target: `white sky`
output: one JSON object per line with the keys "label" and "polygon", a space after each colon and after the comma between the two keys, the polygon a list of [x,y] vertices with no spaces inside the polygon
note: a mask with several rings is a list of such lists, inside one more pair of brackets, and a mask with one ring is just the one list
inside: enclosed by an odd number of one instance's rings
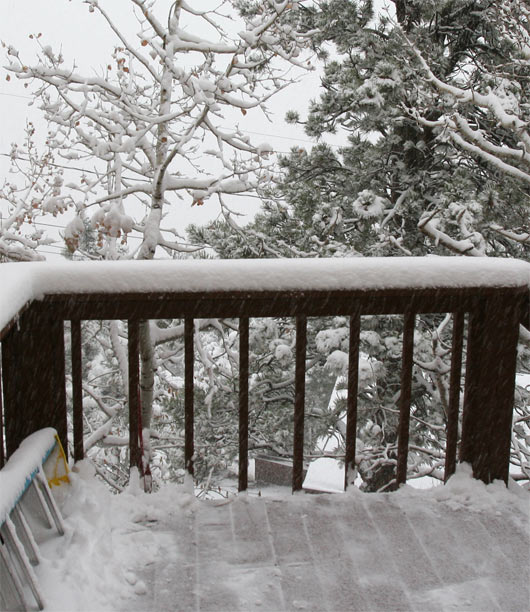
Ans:
{"label": "white sky", "polygon": [[[1,0],[0,19],[0,41],[14,45],[29,64],[35,60],[36,42],[30,39],[28,35],[42,33],[41,44],[50,44],[55,50],[61,45],[66,66],[75,59],[80,72],[89,72],[91,68],[107,64],[110,51],[117,40],[96,14],[89,14],[87,5],[80,0]],[[295,145],[310,147],[311,143],[301,127],[286,124],[284,120],[285,112],[293,107],[304,113],[310,99],[318,97],[319,79],[318,73],[314,72],[305,75],[300,82],[283,91],[270,101],[269,106],[274,118],[271,124],[259,110],[250,111],[245,118],[238,119],[240,129],[248,132],[256,143],[265,141],[271,144],[276,152],[286,152]],[[28,106],[31,101],[28,90],[15,78],[6,81],[7,72],[3,68],[0,72],[0,154],[9,153],[11,142],[22,142],[26,120],[32,120],[43,137],[47,131],[37,108]],[[187,203],[178,209],[178,220],[167,220],[165,226],[175,226],[181,232],[190,223],[205,223],[219,214],[218,206],[213,200],[202,207],[190,207]],[[232,198],[231,205],[239,211],[254,215],[260,203],[256,198],[239,197]],[[0,155],[0,178],[4,178],[9,168],[8,159]],[[120,23],[130,23],[133,27],[136,23],[126,10],[118,19]],[[103,0],[103,5],[115,10],[118,6],[124,9],[124,3],[116,3]],[[50,224],[65,225],[65,217],[50,218]],[[46,247],[48,258],[51,251],[60,251],[63,245],[61,240],[56,247]],[[213,0],[201,0],[201,8],[206,5]],[[159,5],[170,4],[170,0],[159,0]]]}

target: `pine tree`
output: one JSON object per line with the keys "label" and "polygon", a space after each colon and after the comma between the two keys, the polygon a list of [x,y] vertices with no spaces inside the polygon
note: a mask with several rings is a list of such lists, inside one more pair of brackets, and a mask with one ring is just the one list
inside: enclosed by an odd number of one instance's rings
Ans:
{"label": "pine tree", "polygon": [[[494,3],[485,0],[395,1],[395,18],[375,14],[371,1],[331,0],[305,11],[306,26],[313,31],[313,45],[325,64],[320,97],[311,102],[305,124],[306,133],[316,139],[337,132],[347,137],[347,145],[338,148],[320,142],[307,151],[298,146],[279,161],[282,171],[275,189],[268,192],[260,213],[250,225],[240,228],[230,216],[208,228],[191,228],[191,236],[212,246],[222,257],[283,257],[448,255],[515,257],[530,260],[530,245],[527,125],[530,118],[528,69],[528,11],[521,1]],[[365,448],[359,468],[369,491],[392,482],[396,434],[395,402],[399,388],[400,323],[389,318],[366,318],[360,346],[375,375],[361,393],[360,436]],[[441,474],[451,323],[450,318],[428,316],[419,323],[414,372],[411,444],[419,448],[410,472]],[[529,392],[520,388],[516,397],[515,436],[512,458],[523,479],[528,480],[530,451],[526,442]],[[530,333],[521,328],[520,371],[530,371]],[[286,120],[302,123],[298,112],[290,111]],[[488,94],[493,109],[472,92]],[[339,348],[337,344],[328,346],[324,353]],[[502,162],[512,164],[508,172]]]}

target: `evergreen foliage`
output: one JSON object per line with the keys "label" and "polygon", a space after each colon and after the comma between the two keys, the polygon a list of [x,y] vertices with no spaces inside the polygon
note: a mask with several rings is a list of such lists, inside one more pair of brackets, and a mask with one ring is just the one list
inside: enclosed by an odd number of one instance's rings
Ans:
{"label": "evergreen foliage", "polygon": [[[239,228],[231,217],[206,228],[190,227],[192,239],[211,245],[221,257],[329,257],[419,255],[448,255],[515,257],[530,261],[530,167],[525,156],[530,116],[529,45],[529,16],[523,2],[478,0],[395,1],[395,16],[376,15],[371,1],[329,0],[304,11],[306,28],[313,31],[312,45],[325,64],[320,95],[310,103],[304,124],[307,134],[320,142],[308,150],[298,147],[280,159],[281,172],[274,188],[264,192],[263,208],[250,225]],[[361,392],[361,452],[359,469],[369,491],[391,483],[395,458],[396,400],[399,394],[400,323],[390,318],[366,318],[360,348],[373,370],[375,380]],[[411,474],[427,473],[441,477],[450,351],[451,318],[425,316],[418,322],[413,387],[413,413]],[[517,389],[513,459],[522,479],[529,479],[528,417],[530,395],[527,389]],[[522,328],[519,371],[530,372],[530,335]],[[327,133],[339,134],[347,143],[337,148],[322,141]],[[286,121],[301,122],[298,111],[288,111]],[[336,345],[322,350],[329,356]],[[505,112],[514,120],[502,122]]]}

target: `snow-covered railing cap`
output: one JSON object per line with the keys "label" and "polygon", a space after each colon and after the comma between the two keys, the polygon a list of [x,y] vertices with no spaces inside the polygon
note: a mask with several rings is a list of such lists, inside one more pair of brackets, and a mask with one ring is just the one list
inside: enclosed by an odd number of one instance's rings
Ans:
{"label": "snow-covered railing cap", "polygon": [[51,295],[72,294],[127,294],[251,291],[323,291],[346,290],[375,291],[390,289],[436,289],[494,287],[530,287],[530,263],[512,259],[440,257],[303,259],[144,261],[37,263],[4,264],[0,266],[0,330],[4,328],[28,302]]}

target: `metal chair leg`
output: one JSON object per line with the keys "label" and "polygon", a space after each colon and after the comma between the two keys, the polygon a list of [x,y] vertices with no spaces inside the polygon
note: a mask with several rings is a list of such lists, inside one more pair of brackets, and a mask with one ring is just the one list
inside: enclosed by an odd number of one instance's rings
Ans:
{"label": "metal chair leg", "polygon": [[20,538],[30,562],[33,565],[37,565],[40,561],[38,547],[34,539],[22,509],[20,505],[16,505],[12,511],[12,519]]}
{"label": "metal chair leg", "polygon": [[44,609],[44,604],[37,585],[37,579],[26,555],[25,554],[23,546],[18,537],[13,523],[9,517],[7,517],[5,523],[6,530],[5,531],[6,538],[11,549],[12,553],[17,560],[21,571],[28,583],[38,606],[40,611]]}
{"label": "metal chair leg", "polygon": [[7,546],[1,535],[0,538],[0,557],[8,573],[20,607],[26,612],[28,608],[25,601],[23,593],[23,587],[19,577],[15,569],[10,562],[7,552]]}
{"label": "metal chair leg", "polygon": [[31,482],[31,487],[37,497],[38,501],[47,523],[47,527],[51,529],[53,526],[53,519],[51,514],[47,503],[41,486],[37,483],[37,479],[35,478]]}
{"label": "metal chair leg", "polygon": [[47,505],[59,534],[64,536],[64,525],[60,511],[50,490],[46,477],[41,466],[39,473],[36,476],[35,480],[38,480],[42,492],[46,501]]}

